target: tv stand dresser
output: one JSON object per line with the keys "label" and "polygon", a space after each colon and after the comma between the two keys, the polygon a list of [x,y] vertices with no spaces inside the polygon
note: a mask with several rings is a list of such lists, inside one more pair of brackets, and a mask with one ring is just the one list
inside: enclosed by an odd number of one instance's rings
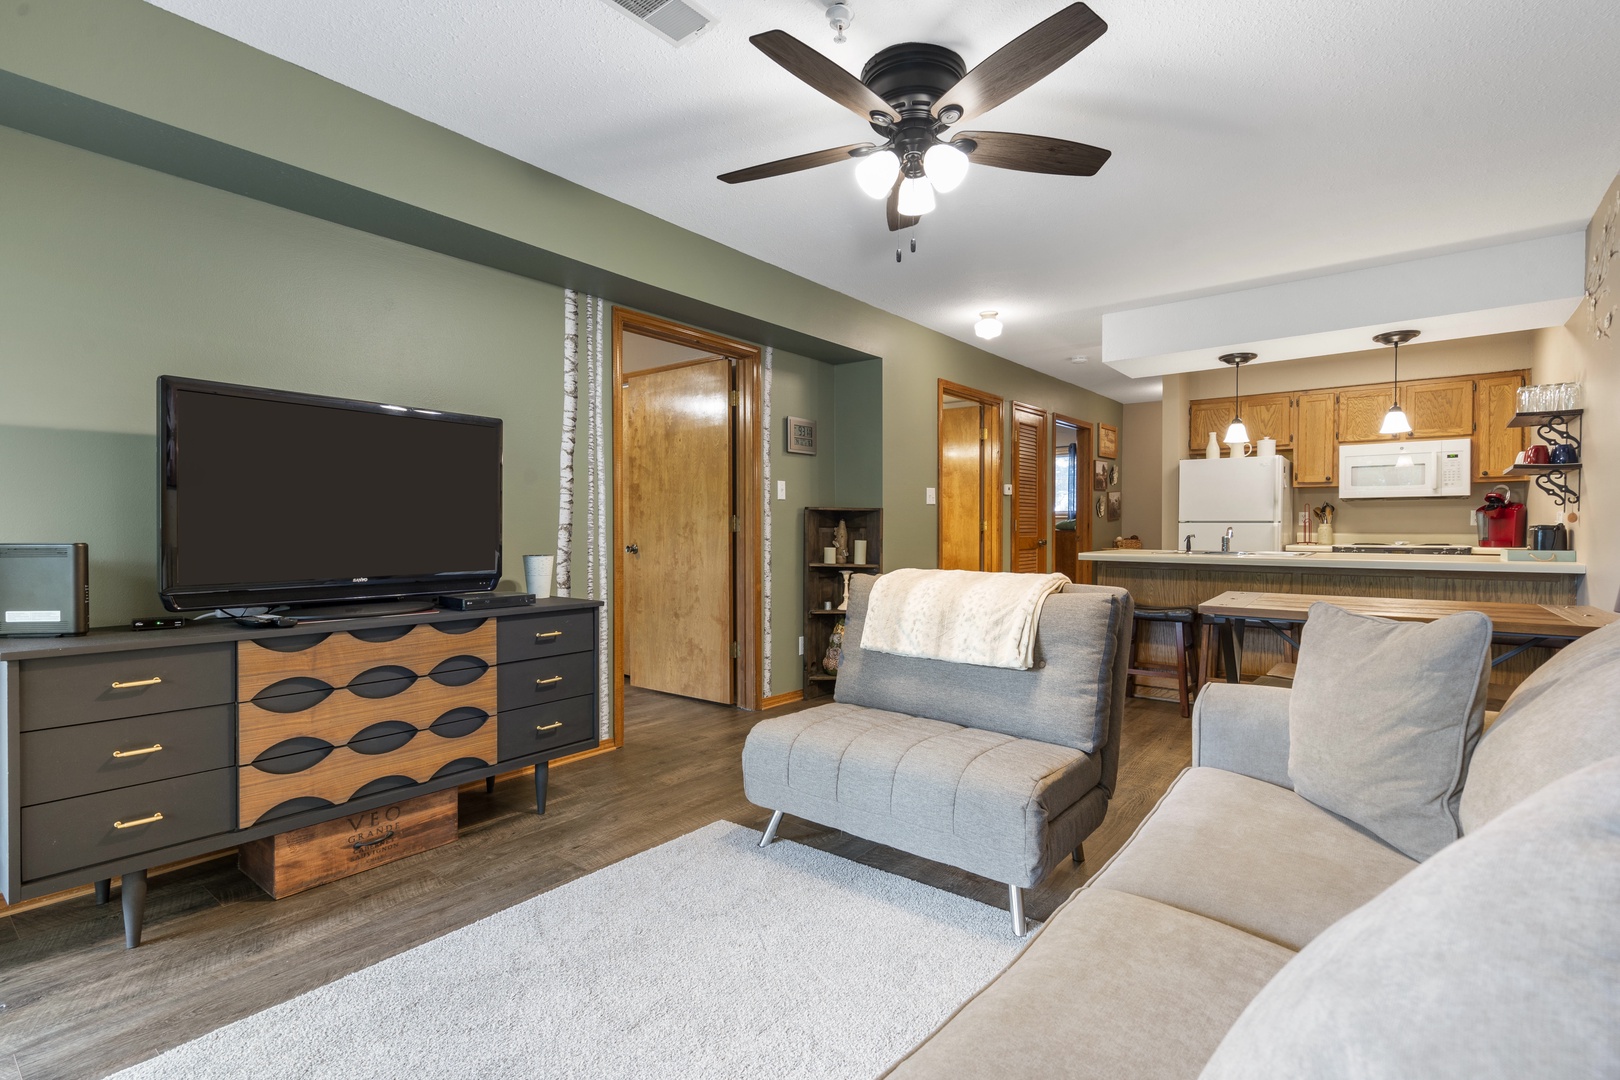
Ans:
{"label": "tv stand dresser", "polygon": [[92,882],[105,903],[113,876],[121,877],[126,947],[140,943],[148,869],[534,765],[537,812],[544,813],[549,761],[598,746],[597,665],[599,601],[552,598],[487,614],[444,611],[327,622],[283,629],[247,628],[230,623],[145,632],[99,630],[80,637],[0,639],[0,785],[0,885],[10,904]]}

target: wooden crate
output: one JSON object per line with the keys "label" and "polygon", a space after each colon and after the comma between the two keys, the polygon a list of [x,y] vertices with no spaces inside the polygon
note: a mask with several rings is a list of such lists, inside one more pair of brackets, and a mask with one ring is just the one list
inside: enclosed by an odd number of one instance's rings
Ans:
{"label": "wooden crate", "polygon": [[273,897],[278,899],[443,845],[457,839],[457,791],[455,787],[244,844],[239,849],[239,869]]}

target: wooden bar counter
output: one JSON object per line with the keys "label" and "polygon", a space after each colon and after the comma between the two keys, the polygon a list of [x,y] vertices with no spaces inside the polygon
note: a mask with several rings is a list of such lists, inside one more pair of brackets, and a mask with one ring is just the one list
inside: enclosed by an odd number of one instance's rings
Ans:
{"label": "wooden bar counter", "polygon": [[[1195,608],[1225,592],[1287,593],[1495,603],[1575,604],[1585,565],[1569,562],[1511,562],[1494,555],[1436,556],[1310,552],[1219,553],[1137,550],[1102,550],[1078,553],[1082,566],[1091,565],[1096,584],[1126,588],[1139,606]],[[1293,659],[1286,644],[1272,633],[1251,633],[1241,659],[1245,678],[1262,676],[1277,663]],[[1545,649],[1529,649],[1492,669],[1492,699],[1501,699],[1552,653]],[[1168,626],[1143,624],[1139,657],[1156,666],[1175,664]],[[1175,697],[1170,680],[1138,679],[1142,689],[1159,697]]]}

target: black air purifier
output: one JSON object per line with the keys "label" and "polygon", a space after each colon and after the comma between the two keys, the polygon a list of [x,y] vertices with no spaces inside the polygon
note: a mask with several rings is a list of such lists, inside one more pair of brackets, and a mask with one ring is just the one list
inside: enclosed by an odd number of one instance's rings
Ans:
{"label": "black air purifier", "polygon": [[83,543],[59,544],[0,544],[0,636],[55,636],[84,634],[89,630],[88,545]]}

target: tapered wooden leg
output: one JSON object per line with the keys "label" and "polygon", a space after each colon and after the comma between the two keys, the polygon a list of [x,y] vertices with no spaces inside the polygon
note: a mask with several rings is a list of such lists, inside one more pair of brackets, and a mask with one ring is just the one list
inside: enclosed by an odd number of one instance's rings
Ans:
{"label": "tapered wooden leg", "polygon": [[1188,686],[1188,660],[1186,634],[1186,625],[1177,621],[1174,625],[1178,693],[1182,718],[1190,717],[1190,696]]}
{"label": "tapered wooden leg", "polygon": [[95,891],[96,903],[99,905],[105,905],[110,901],[111,891],[111,878],[107,879],[102,879],[95,882]]}
{"label": "tapered wooden leg", "polygon": [[542,762],[534,767],[534,780],[536,800],[536,814],[541,815],[545,814],[549,775],[549,763]]}
{"label": "tapered wooden leg", "polygon": [[145,901],[147,892],[147,877],[145,869],[122,874],[120,890],[126,945],[126,949],[133,949],[140,944],[143,929]]}
{"label": "tapered wooden leg", "polygon": [[1211,681],[1213,674],[1212,666],[1215,652],[1214,637],[1215,630],[1213,621],[1203,620],[1201,628],[1201,642],[1199,652],[1199,679],[1200,685]]}
{"label": "tapered wooden leg", "polygon": [[1081,865],[1084,861],[1083,845],[1076,845],[1073,851],[1073,861],[1076,866]]}

